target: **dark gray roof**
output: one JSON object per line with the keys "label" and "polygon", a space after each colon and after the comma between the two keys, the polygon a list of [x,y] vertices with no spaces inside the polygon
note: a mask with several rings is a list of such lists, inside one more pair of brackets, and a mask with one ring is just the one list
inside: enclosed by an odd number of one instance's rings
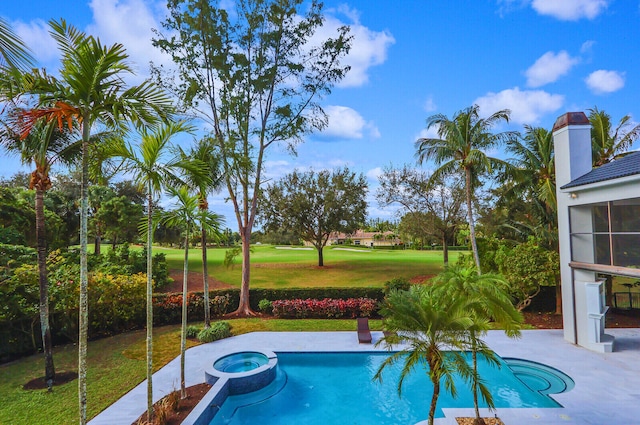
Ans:
{"label": "dark gray roof", "polygon": [[594,169],[580,177],[561,187],[563,189],[581,186],[598,182],[604,181],[640,174],[640,151],[630,154]]}

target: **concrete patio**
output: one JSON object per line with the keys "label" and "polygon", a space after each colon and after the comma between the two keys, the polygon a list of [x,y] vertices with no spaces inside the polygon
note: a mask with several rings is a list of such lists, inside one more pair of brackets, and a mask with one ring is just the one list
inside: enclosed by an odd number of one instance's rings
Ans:
{"label": "concrete patio", "polygon": [[[552,397],[564,407],[560,408],[500,409],[496,412],[506,425],[602,424],[631,424],[640,422],[640,329],[607,329],[607,333],[615,336],[615,349],[613,353],[597,353],[566,342],[563,338],[562,330],[524,330],[520,340],[511,340],[499,331],[491,331],[486,339],[490,347],[501,357],[515,357],[543,363],[563,371],[575,380],[575,389]],[[381,338],[382,332],[373,332],[373,344],[358,344],[355,330],[351,332],[256,332],[194,347],[187,351],[186,362],[186,386],[204,382],[204,371],[211,363],[212,359],[223,353],[245,350],[297,351],[318,352],[359,351],[376,351],[375,342]],[[146,410],[146,380],[90,421],[90,425],[130,425]],[[155,373],[153,379],[155,401],[179,387],[179,357]],[[443,409],[446,417],[435,420],[436,425],[456,425],[455,416],[473,416],[473,409]],[[486,416],[494,416],[485,411]]]}

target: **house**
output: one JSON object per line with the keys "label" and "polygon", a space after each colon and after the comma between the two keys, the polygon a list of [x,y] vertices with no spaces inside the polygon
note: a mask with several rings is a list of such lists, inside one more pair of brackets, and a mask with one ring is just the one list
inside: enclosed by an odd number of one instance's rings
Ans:
{"label": "house", "polygon": [[[327,245],[342,245],[346,244],[369,247],[369,248],[378,247],[388,247],[400,244],[402,243],[396,234],[390,231],[382,232],[366,232],[361,230],[357,230],[352,233],[346,233],[334,232],[330,234]],[[305,240],[304,245],[309,246],[313,245],[309,242]]]}
{"label": "house", "polygon": [[597,168],[592,168],[591,126],[584,112],[570,112],[559,117],[554,124],[553,131],[555,153],[560,259],[564,338],[568,341],[598,352],[611,352],[614,348],[614,338],[605,333],[605,318],[607,311],[604,282],[599,274],[640,278],[640,152],[633,153]]}
{"label": "house", "polygon": [[354,245],[370,247],[383,246],[393,246],[399,244],[400,242],[399,238],[392,231],[380,232],[367,232],[360,230],[356,230],[355,232],[347,234],[345,233],[332,233],[329,238],[328,245],[337,245],[349,243]]}

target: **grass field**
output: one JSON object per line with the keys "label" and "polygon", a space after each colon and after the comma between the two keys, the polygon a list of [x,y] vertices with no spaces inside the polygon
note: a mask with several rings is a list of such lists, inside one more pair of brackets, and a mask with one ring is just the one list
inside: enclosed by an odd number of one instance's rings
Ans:
{"label": "grass field", "polygon": [[[340,247],[325,247],[324,252],[324,267],[318,267],[318,257],[315,249],[287,249],[270,245],[253,245],[251,257],[251,286],[255,288],[270,288],[330,286],[335,287],[346,286],[350,287],[381,286],[388,280],[399,277],[410,279],[417,276],[431,276],[441,271],[443,266],[442,251],[386,250],[375,250]],[[226,249],[208,249],[208,270],[210,275],[223,282],[239,287],[241,283],[241,257],[236,258],[236,264],[231,268],[225,267],[223,263]],[[183,270],[184,250],[154,247],[154,253],[165,252],[170,269]],[[189,270],[194,271],[201,271],[201,251],[197,249],[189,249]],[[450,252],[450,262],[455,262],[460,252]]]}

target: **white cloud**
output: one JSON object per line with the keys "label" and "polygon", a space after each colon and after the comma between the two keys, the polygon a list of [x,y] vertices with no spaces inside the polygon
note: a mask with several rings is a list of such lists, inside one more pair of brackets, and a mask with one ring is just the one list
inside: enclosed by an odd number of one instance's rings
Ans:
{"label": "white cloud", "polygon": [[283,177],[288,173],[290,173],[294,167],[289,161],[283,160],[266,160],[264,163],[264,179],[270,181],[274,181],[279,179]]}
{"label": "white cloud", "polygon": [[87,28],[87,33],[100,38],[103,44],[122,43],[130,57],[130,63],[140,80],[148,76],[149,68],[149,62],[153,61],[156,65],[172,63],[169,56],[164,54],[158,49],[153,46],[151,40],[154,36],[152,28],[159,29],[165,12],[160,6],[160,2],[151,2],[143,0],[92,0],[90,6],[93,12],[94,23]]}
{"label": "white cloud", "polygon": [[536,60],[534,64],[525,72],[527,79],[527,86],[532,87],[539,87],[549,83],[555,82],[560,77],[567,74],[575,64],[579,63],[579,59],[571,57],[565,50],[556,53],[549,51]]}
{"label": "white cloud", "polygon": [[[343,87],[358,87],[366,84],[369,80],[369,76],[368,72],[371,67],[384,63],[387,58],[387,52],[391,45],[395,43],[394,37],[387,31],[376,32],[360,24],[358,12],[353,9],[343,7],[337,10],[342,13],[351,21],[349,34],[353,37],[351,48],[349,54],[341,61],[343,65],[347,65],[351,67],[344,79],[339,82],[338,86]],[[323,27],[318,30],[314,37],[320,40],[335,36],[339,27],[347,25],[334,16],[330,15],[326,17]]]}
{"label": "white cloud", "polygon": [[24,23],[20,21],[12,23],[12,26],[16,33],[31,50],[36,60],[43,66],[49,68],[51,64],[57,65],[59,53],[56,43],[49,33],[50,26],[42,20],[35,20],[28,23]]}
{"label": "white cloud", "polygon": [[415,138],[415,140],[417,140],[421,138],[436,139],[440,139],[440,137],[437,132],[439,127],[435,126],[431,126],[433,127],[422,129],[419,133]]}
{"label": "white cloud", "polygon": [[598,16],[608,7],[610,0],[532,0],[531,6],[537,12],[542,15],[548,15],[560,20],[571,21],[575,21],[584,18],[591,20]]}
{"label": "white cloud", "polygon": [[366,172],[366,176],[369,180],[373,180],[377,181],[379,176],[381,176],[384,172],[382,168],[380,167],[376,167]]}
{"label": "white cloud", "polygon": [[437,106],[434,101],[431,95],[425,102],[423,105],[423,109],[427,112],[432,112],[436,110],[437,108]]}
{"label": "white cloud", "polygon": [[564,95],[551,94],[541,90],[528,90],[522,91],[517,87],[511,89],[507,89],[497,93],[489,93],[475,100],[475,102],[480,108],[481,113],[490,114],[499,110],[506,109],[511,110],[511,121],[520,124],[533,124],[538,122],[543,115],[556,111],[561,108],[564,102]]}
{"label": "white cloud", "polygon": [[587,40],[581,45],[580,52],[583,54],[590,54],[592,51],[592,49],[596,42],[593,40]]}
{"label": "white cloud", "polygon": [[600,94],[609,93],[617,91],[623,88],[625,83],[624,75],[625,74],[617,71],[597,70],[590,74],[585,80],[586,84],[593,93]]}
{"label": "white cloud", "polygon": [[343,106],[336,106],[332,105],[324,108],[325,112],[328,116],[328,126],[321,132],[322,136],[326,137],[350,139],[362,139],[366,132],[369,137],[376,138],[380,137],[380,133],[373,123],[368,122],[356,111],[351,108]]}

